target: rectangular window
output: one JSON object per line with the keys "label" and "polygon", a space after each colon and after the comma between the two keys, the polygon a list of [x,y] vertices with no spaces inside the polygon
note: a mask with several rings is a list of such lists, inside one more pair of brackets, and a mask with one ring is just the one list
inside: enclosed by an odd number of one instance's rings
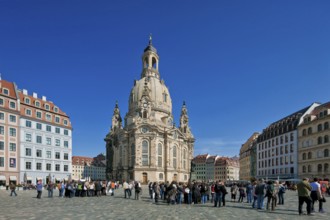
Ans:
{"label": "rectangular window", "polygon": [[15,153],[16,149],[16,143],[10,143],[9,145],[9,149],[10,151],[14,151]]}
{"label": "rectangular window", "polygon": [[16,129],[14,128],[10,128],[9,132],[11,137],[16,137]]}
{"label": "rectangular window", "polygon": [[60,134],[60,128],[56,127],[55,129],[55,133]]}
{"label": "rectangular window", "polygon": [[51,138],[47,137],[46,139],[46,143],[47,145],[51,145]]}
{"label": "rectangular window", "polygon": [[46,126],[46,131],[51,132],[51,126],[49,125]]}
{"label": "rectangular window", "polygon": [[46,165],[46,169],[47,171],[51,171],[51,164],[47,163]]}
{"label": "rectangular window", "polygon": [[4,142],[2,141],[0,141],[0,150],[4,150]]}
{"label": "rectangular window", "polygon": [[32,166],[31,162],[26,162],[26,170],[31,170],[31,166]]}
{"label": "rectangular window", "polygon": [[64,135],[68,135],[68,130],[66,129],[64,129]]}
{"label": "rectangular window", "polygon": [[64,153],[64,160],[68,160],[68,153]]}
{"label": "rectangular window", "polygon": [[10,108],[15,109],[16,107],[16,103],[14,102],[10,102]]}
{"label": "rectangular window", "polygon": [[31,148],[26,148],[26,152],[25,155],[28,156],[32,156],[32,153]]}
{"label": "rectangular window", "polygon": [[47,121],[51,121],[51,115],[50,114],[46,114],[46,119]]}
{"label": "rectangular window", "polygon": [[68,141],[64,141],[64,147],[67,148],[68,148],[69,144]]}
{"label": "rectangular window", "polygon": [[10,167],[12,168],[16,168],[16,158],[10,158]]}
{"label": "rectangular window", "polygon": [[55,139],[55,146],[60,146],[60,139]]}
{"label": "rectangular window", "polygon": [[64,171],[67,172],[68,170],[68,165],[64,165]]}
{"label": "rectangular window", "polygon": [[0,126],[0,135],[4,135],[4,126]]}
{"label": "rectangular window", "polygon": [[41,145],[42,141],[42,136],[36,136],[36,143],[40,143]]}
{"label": "rectangular window", "polygon": [[10,122],[15,123],[16,123],[16,116],[15,115],[11,115],[9,116]]}
{"label": "rectangular window", "polygon": [[4,120],[4,113],[2,112],[0,112],[0,120]]}
{"label": "rectangular window", "polygon": [[0,157],[0,167],[4,167],[4,157]]}
{"label": "rectangular window", "polygon": [[42,118],[42,113],[38,111],[36,113],[36,117],[40,119]]}
{"label": "rectangular window", "polygon": [[148,155],[142,155],[142,166],[148,166]]}
{"label": "rectangular window", "polygon": [[30,109],[26,109],[26,115],[31,116],[32,114],[31,110]]}
{"label": "rectangular window", "polygon": [[42,170],[42,163],[36,163],[36,170]]}
{"label": "rectangular window", "polygon": [[0,100],[0,105],[3,106],[4,102],[2,98]]}
{"label": "rectangular window", "polygon": [[30,127],[31,129],[32,125],[31,121],[28,121],[27,119],[26,123],[26,127]]}
{"label": "rectangular window", "polygon": [[68,124],[67,120],[63,120],[64,125],[67,125]]}
{"label": "rectangular window", "polygon": [[56,152],[55,155],[55,159],[60,159],[60,152]]}
{"label": "rectangular window", "polygon": [[51,151],[46,151],[46,157],[50,159],[51,159]]}
{"label": "rectangular window", "polygon": [[36,157],[42,157],[42,150],[36,150]]}
{"label": "rectangular window", "polygon": [[42,130],[42,124],[40,123],[36,123],[36,127],[38,130]]}
{"label": "rectangular window", "polygon": [[56,164],[55,166],[55,170],[58,171],[60,171],[60,164]]}
{"label": "rectangular window", "polygon": [[27,133],[26,133],[25,137],[26,136],[25,140],[26,138],[26,142],[31,142],[32,138],[32,135]]}

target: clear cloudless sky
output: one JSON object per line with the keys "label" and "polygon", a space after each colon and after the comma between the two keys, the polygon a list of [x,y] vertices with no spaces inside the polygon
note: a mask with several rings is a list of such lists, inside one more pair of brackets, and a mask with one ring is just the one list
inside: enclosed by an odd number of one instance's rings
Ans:
{"label": "clear cloudless sky", "polygon": [[0,71],[2,79],[16,83],[20,89],[27,89],[29,93],[36,92],[40,98],[43,94],[70,116],[73,128],[73,155],[86,156],[94,156],[105,151],[104,137],[109,132],[114,106],[117,99],[123,118],[127,112],[129,95],[134,79],[139,79],[142,68],[141,55],[148,42],[149,32],[153,37],[153,45],[157,48],[160,59],[160,73],[169,89],[173,104],[173,115],[178,126],[182,102],[186,101],[192,131],[196,139],[195,154],[205,153],[229,156],[238,155],[241,145],[255,132],[260,132],[270,124],[315,102],[330,102],[330,1],[326,0],[307,1],[303,0],[278,1],[262,0],[213,0],[152,1],[146,0],[117,1],[99,0],[0,0]]}

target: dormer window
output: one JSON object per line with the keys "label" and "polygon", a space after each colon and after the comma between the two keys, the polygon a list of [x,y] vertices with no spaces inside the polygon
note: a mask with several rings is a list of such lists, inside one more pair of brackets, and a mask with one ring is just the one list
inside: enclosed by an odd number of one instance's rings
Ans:
{"label": "dormer window", "polygon": [[5,88],[3,90],[3,94],[5,95],[9,95],[9,90]]}
{"label": "dormer window", "polygon": [[45,104],[45,109],[48,110],[50,109],[50,106],[47,104]]}
{"label": "dormer window", "polygon": [[35,101],[35,105],[36,107],[40,107],[40,102],[39,101]]}
{"label": "dormer window", "polygon": [[64,125],[68,125],[68,121],[67,120],[63,120]]}
{"label": "dormer window", "polygon": [[29,98],[25,98],[25,104],[30,104],[30,99]]}
{"label": "dormer window", "polygon": [[60,123],[60,117],[55,116],[55,121],[56,123]]}
{"label": "dormer window", "polygon": [[323,116],[323,112],[320,112],[319,115],[320,118],[324,117]]}
{"label": "dormer window", "polygon": [[58,113],[58,108],[56,107],[54,107],[54,112]]}

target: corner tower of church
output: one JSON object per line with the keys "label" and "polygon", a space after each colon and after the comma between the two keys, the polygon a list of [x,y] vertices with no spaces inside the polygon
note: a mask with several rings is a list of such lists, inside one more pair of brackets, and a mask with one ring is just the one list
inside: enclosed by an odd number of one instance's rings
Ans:
{"label": "corner tower of church", "polygon": [[118,104],[116,103],[113,115],[111,129],[105,138],[107,154],[107,175],[109,179],[116,180],[134,180],[146,183],[149,181],[179,181],[186,182],[189,180],[190,168],[190,162],[193,157],[194,144],[195,140],[192,134],[188,123],[189,119],[185,102],[182,108],[179,128],[175,127],[173,122],[172,107],[172,100],[168,89],[160,76],[159,69],[159,57],[150,37],[149,42],[142,56],[142,69],[141,78],[135,81],[129,97],[129,108],[124,120],[124,126],[122,127]]}

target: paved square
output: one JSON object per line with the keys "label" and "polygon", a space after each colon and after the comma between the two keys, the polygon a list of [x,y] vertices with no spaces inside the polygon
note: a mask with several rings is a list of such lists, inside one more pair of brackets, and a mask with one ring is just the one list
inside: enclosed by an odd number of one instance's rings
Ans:
{"label": "paved square", "polygon": [[[288,191],[285,195],[285,206],[276,206],[276,210],[272,212],[268,212],[264,210],[259,211],[251,208],[251,205],[246,203],[234,203],[230,202],[229,193],[227,197],[226,207],[214,208],[211,203],[194,205],[168,205],[162,201],[157,205],[152,202],[148,197],[148,192],[146,186],[143,186],[143,192],[140,202],[133,199],[124,199],[123,189],[121,188],[115,191],[115,196],[89,197],[59,198],[57,189],[54,192],[55,198],[48,198],[47,190],[44,190],[41,199],[36,199],[36,190],[22,191],[17,191],[18,197],[9,197],[10,192],[5,190],[0,190],[0,219],[84,219],[165,219],[239,219],[243,218],[250,219],[325,219],[329,219],[330,215],[330,197],[327,197],[328,202],[323,204],[326,212],[322,214],[317,212],[312,216],[298,216],[298,201],[297,192]],[[306,206],[302,207],[305,211]],[[134,199],[134,190],[132,197]],[[318,203],[315,208],[318,209]]]}

